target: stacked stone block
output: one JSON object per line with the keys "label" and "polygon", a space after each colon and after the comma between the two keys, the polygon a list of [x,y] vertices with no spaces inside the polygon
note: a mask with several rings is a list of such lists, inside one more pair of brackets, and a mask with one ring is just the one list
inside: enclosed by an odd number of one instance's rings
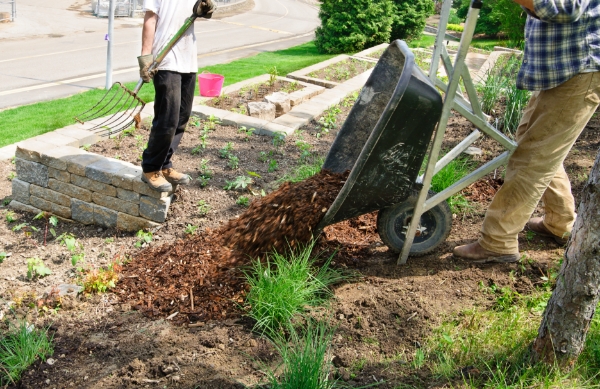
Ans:
{"label": "stacked stone block", "polygon": [[46,211],[63,218],[77,221],[84,224],[94,224],[105,227],[115,227],[121,230],[132,231],[153,227],[166,220],[167,215],[172,198],[172,193],[152,191],[141,179],[142,169],[129,163],[87,152],[75,147],[65,146],[58,147],[37,141],[27,141],[17,147],[15,158],[17,176],[12,183],[13,194],[10,206],[15,209],[36,213]]}

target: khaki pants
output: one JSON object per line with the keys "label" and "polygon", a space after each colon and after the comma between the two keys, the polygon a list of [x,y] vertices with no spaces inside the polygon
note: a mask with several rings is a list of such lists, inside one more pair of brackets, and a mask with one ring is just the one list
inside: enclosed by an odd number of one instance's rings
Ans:
{"label": "khaki pants", "polygon": [[516,135],[518,146],[508,162],[504,184],[495,196],[486,214],[482,227],[482,236],[478,242],[483,248],[497,253],[510,254],[518,253],[518,234],[530,218],[540,199],[544,202],[545,213],[544,224],[556,236],[567,236],[571,231],[575,217],[575,206],[568,177],[563,166],[564,159],[600,103],[600,72],[579,74],[557,87],[545,91],[535,92],[525,110]]}

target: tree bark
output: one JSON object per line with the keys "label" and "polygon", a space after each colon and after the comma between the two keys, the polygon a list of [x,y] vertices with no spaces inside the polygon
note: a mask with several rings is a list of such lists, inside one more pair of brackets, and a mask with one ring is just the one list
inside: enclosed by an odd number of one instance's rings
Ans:
{"label": "tree bark", "polygon": [[565,254],[565,258],[556,281],[556,286],[546,308],[537,337],[533,344],[533,360],[556,365],[563,369],[572,368],[584,346],[587,333],[600,296],[600,156],[600,152],[596,159],[583,193],[578,209],[578,214]]}

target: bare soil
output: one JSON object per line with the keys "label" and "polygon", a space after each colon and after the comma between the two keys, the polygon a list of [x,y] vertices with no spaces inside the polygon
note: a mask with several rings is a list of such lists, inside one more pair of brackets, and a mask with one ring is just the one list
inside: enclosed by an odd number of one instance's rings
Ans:
{"label": "bare soil", "polygon": [[222,96],[211,99],[205,102],[206,105],[212,107],[248,115],[247,103],[252,102],[262,102],[266,96],[276,92],[282,92],[291,93],[304,87],[296,83],[279,80],[277,80],[272,83],[267,82],[255,84],[241,89],[237,92],[233,92]]}
{"label": "bare soil", "polygon": [[[198,180],[179,190],[167,221],[154,235],[151,243],[140,249],[133,246],[138,240],[133,234],[60,221],[56,233],[72,232],[83,245],[88,266],[104,266],[115,258],[126,256],[132,260],[125,266],[116,288],[108,294],[62,298],[59,309],[37,309],[35,302],[54,285],[77,280],[66,249],[51,238],[43,245],[43,221],[32,221],[32,215],[14,212],[18,221],[9,224],[5,219],[6,209],[0,210],[0,250],[12,254],[0,264],[0,311],[5,320],[0,325],[6,330],[7,322],[23,318],[38,326],[49,325],[55,341],[54,363],[36,362],[14,388],[241,388],[262,382],[264,364],[276,366],[279,358],[268,342],[251,331],[253,323],[242,314],[244,287],[236,262],[217,259],[222,248],[215,239],[218,230],[247,210],[235,203],[241,195],[262,202],[260,190],[270,193],[280,186],[279,178],[300,164],[299,140],[310,144],[315,155],[325,156],[337,131],[315,137],[320,127],[315,121],[277,148],[272,138],[241,133],[237,128],[215,125],[201,154],[192,154],[205,123],[193,119],[174,159],[175,167],[198,179],[202,173],[201,160],[206,159],[213,176],[203,188]],[[455,215],[451,236],[434,253],[418,258],[410,258],[406,266],[396,266],[397,255],[389,252],[377,235],[375,212],[325,228],[317,249],[333,255],[333,267],[357,271],[358,279],[334,287],[335,299],[331,304],[336,333],[332,347],[335,376],[353,388],[384,380],[380,388],[412,387],[441,388],[450,385],[425,372],[416,373],[409,366],[412,356],[435,326],[469,308],[490,306],[494,297],[480,290],[479,284],[509,286],[523,294],[530,293],[565,251],[552,240],[523,232],[518,236],[521,250],[531,261],[523,266],[500,264],[477,266],[451,256],[453,246],[470,242],[477,237],[485,210],[501,183],[502,169],[462,191],[475,205],[471,213]],[[600,120],[594,116],[564,163],[577,201],[600,145]],[[136,163],[149,133],[144,128],[128,137],[104,140],[90,151]],[[450,120],[444,148],[451,148],[473,130],[473,126],[456,114]],[[26,258],[41,257],[54,274],[35,281],[26,280]],[[8,176],[15,168],[9,161],[0,163],[0,199],[9,199],[11,190]],[[224,191],[225,183],[254,171],[252,191]],[[495,142],[484,136],[474,145],[484,150],[477,163],[484,163],[502,150]],[[233,153],[240,158],[239,169],[231,170],[218,153],[229,141],[234,143]],[[41,229],[29,238],[11,228],[25,221]],[[204,200],[211,208],[206,215],[198,211],[198,202]],[[278,170],[269,172],[268,158],[277,160]],[[194,235],[184,233],[186,225],[199,226]],[[343,107],[337,123],[341,124],[350,108]],[[194,309],[190,302],[193,293]]]}
{"label": "bare soil", "polygon": [[374,67],[376,64],[369,61],[360,60],[353,58],[350,58],[330,65],[322,69],[311,72],[306,76],[336,82],[344,82]]}

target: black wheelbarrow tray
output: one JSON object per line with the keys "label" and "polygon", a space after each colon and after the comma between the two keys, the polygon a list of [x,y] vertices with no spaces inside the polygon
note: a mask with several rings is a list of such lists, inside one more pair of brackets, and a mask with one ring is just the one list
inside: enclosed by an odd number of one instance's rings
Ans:
{"label": "black wheelbarrow tray", "polygon": [[[403,41],[396,40],[385,50],[367,81],[330,149],[322,169],[340,173],[350,170],[349,177],[335,200],[318,226],[319,231],[329,225],[378,210],[377,228],[382,241],[394,252],[400,252],[404,243],[407,226],[411,219],[417,195],[417,179],[434,130],[439,122],[443,104],[441,96],[427,76],[415,64],[413,54]],[[451,228],[452,214],[445,201],[423,214],[410,251],[411,255],[423,255],[433,250],[448,237]]]}

